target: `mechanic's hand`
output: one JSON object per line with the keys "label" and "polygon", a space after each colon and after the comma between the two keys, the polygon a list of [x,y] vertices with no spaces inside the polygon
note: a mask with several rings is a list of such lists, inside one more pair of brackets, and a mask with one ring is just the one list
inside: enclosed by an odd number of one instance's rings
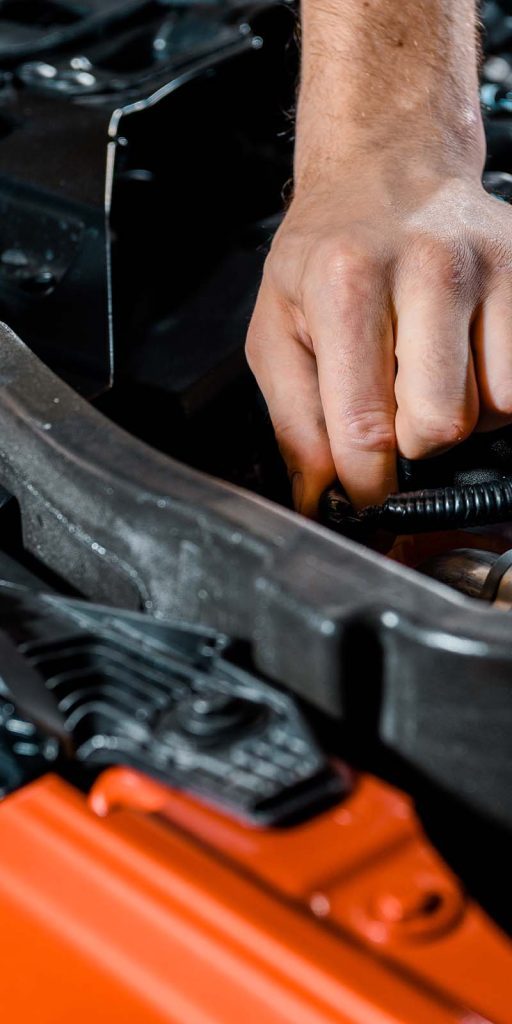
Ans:
{"label": "mechanic's hand", "polygon": [[512,420],[512,209],[483,192],[478,159],[466,174],[428,170],[428,159],[408,168],[373,154],[362,172],[351,162],[323,187],[320,179],[309,188],[298,189],[269,254],[247,341],[248,360],[266,399],[280,448],[291,476],[296,508],[314,516],[320,494],[337,476],[356,506],[379,501],[396,488],[396,452],[414,460],[436,454],[466,438],[475,429],[493,429]]}

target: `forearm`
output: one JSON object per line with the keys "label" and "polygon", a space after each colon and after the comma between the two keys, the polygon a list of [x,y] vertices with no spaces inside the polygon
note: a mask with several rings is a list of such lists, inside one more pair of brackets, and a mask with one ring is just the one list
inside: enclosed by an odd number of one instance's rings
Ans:
{"label": "forearm", "polygon": [[302,74],[297,116],[294,197],[269,253],[247,343],[248,358],[268,402],[272,422],[291,478],[296,507],[314,515],[321,493],[336,475],[355,506],[379,503],[397,488],[397,450],[410,460],[436,455],[464,439],[475,429],[494,429],[512,421],[512,209],[484,193],[481,180],[485,148],[478,97],[478,46],[476,0],[302,0]]}
{"label": "forearm", "polygon": [[371,149],[373,155],[392,147],[395,152],[425,151],[425,146],[467,166],[469,160],[479,169],[483,161],[484,147],[478,98],[478,32],[475,0],[302,0],[302,71],[297,116],[295,167],[296,187],[313,185],[319,176],[328,176],[331,163],[335,174],[339,159],[349,159],[352,153]]}

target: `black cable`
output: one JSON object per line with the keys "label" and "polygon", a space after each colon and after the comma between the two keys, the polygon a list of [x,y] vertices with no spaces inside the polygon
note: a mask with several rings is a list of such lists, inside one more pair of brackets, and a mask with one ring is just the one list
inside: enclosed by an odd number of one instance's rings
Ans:
{"label": "black cable", "polygon": [[327,491],[321,500],[320,513],[322,522],[342,533],[355,536],[380,530],[397,534],[407,534],[488,525],[512,520],[512,478],[498,481],[443,487],[390,495],[382,505],[369,506],[356,513],[342,493],[336,487]]}

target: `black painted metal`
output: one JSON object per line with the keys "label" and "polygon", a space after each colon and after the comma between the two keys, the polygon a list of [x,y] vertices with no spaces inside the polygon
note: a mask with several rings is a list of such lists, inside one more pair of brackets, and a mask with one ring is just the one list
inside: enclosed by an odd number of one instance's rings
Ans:
{"label": "black painted metal", "polygon": [[487,815],[512,825],[512,763],[509,740],[512,723],[512,649],[509,616],[464,598],[298,516],[236,488],[207,477],[161,455],[114,426],[45,367],[6,327],[1,332],[2,369],[0,383],[0,481],[19,501],[25,544],[39,559],[94,600],[200,625],[249,642],[257,669],[322,710],[378,738],[426,776]]}

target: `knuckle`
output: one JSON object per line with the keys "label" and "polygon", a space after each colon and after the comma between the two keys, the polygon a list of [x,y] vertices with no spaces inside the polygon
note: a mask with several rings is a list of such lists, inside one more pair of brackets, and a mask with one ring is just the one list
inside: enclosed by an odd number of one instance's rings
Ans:
{"label": "knuckle", "polygon": [[276,442],[283,458],[288,459],[292,452],[299,454],[301,446],[295,435],[293,425],[289,423],[274,422],[273,426]]}
{"label": "knuckle", "polygon": [[512,379],[508,380],[502,380],[493,387],[492,394],[493,411],[505,417],[512,417]]}
{"label": "knuckle", "polygon": [[390,453],[396,450],[396,438],[394,424],[394,413],[387,409],[379,408],[367,408],[363,410],[359,409],[349,410],[345,413],[344,422],[344,434],[347,442],[352,447],[364,452]]}
{"label": "knuckle", "polygon": [[263,266],[262,279],[264,283],[274,287],[279,287],[281,283],[282,273],[282,262],[278,250],[272,248],[266,257]]}
{"label": "knuckle", "polygon": [[380,264],[376,255],[369,250],[362,247],[356,247],[340,240],[328,240],[319,247],[317,258],[318,270],[325,285],[335,290],[358,291],[368,286],[379,272]]}
{"label": "knuckle", "polygon": [[[505,279],[508,286],[510,283],[510,277],[512,270],[512,246],[509,241],[498,241],[493,253],[494,257],[494,269],[500,280]],[[512,213],[512,208],[510,212]]]}
{"label": "knuckle", "polygon": [[262,274],[262,287],[268,294],[272,295],[285,302],[294,302],[297,297],[297,282],[300,277],[301,259],[301,252],[296,242],[284,240],[275,241],[265,259]]}
{"label": "knuckle", "polygon": [[445,412],[428,413],[423,416],[416,416],[414,427],[414,433],[419,442],[422,449],[435,451],[436,449],[453,447],[469,436],[476,425],[476,420],[466,408],[449,410]]}
{"label": "knuckle", "polygon": [[307,423],[285,420],[274,420],[273,425],[276,442],[283,458],[289,466],[313,465],[317,462],[325,461],[325,449],[328,444],[325,432],[325,425],[321,422],[314,419]]}
{"label": "knuckle", "polygon": [[475,258],[470,245],[462,239],[441,239],[428,236],[421,236],[414,244],[412,250],[412,269],[419,278],[445,290],[457,291],[469,281],[473,280],[475,269]]}
{"label": "knuckle", "polygon": [[307,448],[312,445],[322,444],[326,433],[325,422],[322,417],[313,415],[307,418],[296,416],[288,414],[284,419],[273,417],[273,428],[277,441],[286,445],[293,444],[297,447]]}
{"label": "knuckle", "polygon": [[245,344],[245,356],[250,369],[254,371],[258,361],[258,357],[259,345],[257,335],[257,330],[251,321],[247,334]]}

